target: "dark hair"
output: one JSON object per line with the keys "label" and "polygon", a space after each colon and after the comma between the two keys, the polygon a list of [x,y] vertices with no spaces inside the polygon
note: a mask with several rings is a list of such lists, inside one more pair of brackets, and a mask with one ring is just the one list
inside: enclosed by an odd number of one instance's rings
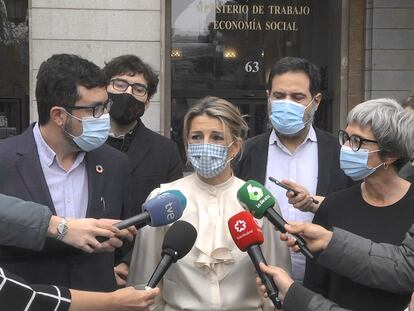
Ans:
{"label": "dark hair", "polygon": [[414,110],[414,95],[410,95],[410,96],[403,100],[403,102],[401,104],[404,109],[408,107]]}
{"label": "dark hair", "polygon": [[78,86],[83,86],[89,89],[100,87],[106,87],[107,81],[101,69],[93,63],[76,55],[66,54],[55,54],[41,64],[37,75],[36,92],[36,96],[39,120],[39,125],[44,125],[48,123],[50,118],[50,111],[53,106],[65,107],[70,105],[74,105],[76,101],[80,98],[78,91]]}
{"label": "dark hair", "polygon": [[106,62],[103,70],[108,80],[117,75],[127,75],[134,76],[137,74],[143,74],[144,79],[148,82],[148,98],[150,98],[156,93],[159,80],[157,76],[149,65],[145,63],[138,57],[134,55],[122,55],[110,60],[107,64]]}
{"label": "dark hair", "polygon": [[284,57],[277,62],[273,67],[269,75],[267,88],[269,92],[271,92],[273,79],[276,75],[280,75],[289,72],[302,72],[306,74],[309,78],[310,82],[310,92],[312,96],[316,95],[320,91],[321,77],[319,68],[317,66],[305,59],[293,57]]}

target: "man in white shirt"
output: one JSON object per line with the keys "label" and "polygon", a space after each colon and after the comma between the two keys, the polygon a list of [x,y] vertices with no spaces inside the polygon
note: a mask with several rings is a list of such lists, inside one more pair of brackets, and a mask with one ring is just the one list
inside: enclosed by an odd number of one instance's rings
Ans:
{"label": "man in white shirt", "polygon": [[[317,208],[313,196],[325,196],[330,193],[347,187],[351,183],[339,166],[339,152],[340,148],[337,138],[312,126],[314,117],[322,98],[320,91],[320,71],[315,65],[304,59],[291,57],[285,57],[277,62],[270,72],[267,88],[269,118],[272,125],[272,130],[268,132],[249,139],[246,143],[242,158],[235,166],[235,175],[245,180],[252,179],[259,181],[274,195],[281,208],[283,218],[287,221],[311,222],[313,218],[313,211]],[[297,198],[298,206],[310,212],[304,212],[293,207],[288,201],[286,190],[269,181],[269,175],[285,183],[291,181],[290,186],[300,185],[300,193]],[[305,268],[305,257],[301,254],[291,253],[293,277],[296,281],[303,282]]]}

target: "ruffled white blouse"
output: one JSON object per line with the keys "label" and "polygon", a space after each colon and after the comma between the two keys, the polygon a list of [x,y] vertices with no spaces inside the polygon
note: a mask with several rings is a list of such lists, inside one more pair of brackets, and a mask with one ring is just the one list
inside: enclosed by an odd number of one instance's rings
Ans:
{"label": "ruffled white blouse", "polygon": [[[151,193],[149,199],[164,191],[172,189],[180,190],[187,199],[187,206],[181,219],[191,223],[196,229],[198,233],[197,239],[193,248],[186,256],[173,264],[165,275],[160,286],[162,293],[160,299],[157,299],[153,310],[266,310],[274,310],[270,300],[261,297],[255,282],[256,273],[248,255],[237,248],[230,235],[227,223],[229,218],[244,209],[237,200],[237,191],[245,182],[233,176],[221,185],[211,186],[198,179],[198,175],[194,173],[188,176],[162,186]],[[161,245],[168,226],[155,228],[147,226],[140,230],[136,238],[128,279],[128,284],[140,288],[144,288],[152,274],[161,257]],[[279,233],[274,230],[271,223],[264,219],[259,221],[263,231],[265,241],[261,247],[268,264],[281,267],[290,273],[291,265],[289,252],[286,246],[279,238]],[[280,213],[279,206],[274,207]]]}

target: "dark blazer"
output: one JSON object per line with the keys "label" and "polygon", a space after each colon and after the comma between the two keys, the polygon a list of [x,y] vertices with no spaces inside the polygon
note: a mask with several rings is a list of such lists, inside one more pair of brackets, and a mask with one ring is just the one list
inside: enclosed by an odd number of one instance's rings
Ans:
{"label": "dark blazer", "polygon": [[[23,278],[30,283],[55,284],[77,289],[104,291],[113,291],[116,287],[113,268],[114,264],[114,253],[106,253],[88,254],[53,239],[48,239],[42,252],[35,252],[12,247],[0,247],[0,263],[2,267]],[[128,160],[126,156],[118,151],[105,145],[95,150],[87,153],[85,158],[87,170],[89,197],[86,217],[99,218],[112,218],[116,219],[129,217],[132,213],[127,199],[128,185],[127,179],[128,173]],[[9,195],[48,206],[54,215],[56,213],[41,166],[33,134],[33,124],[22,134],[0,142],[0,192]],[[104,168],[102,173],[97,173],[96,165],[100,165]],[[9,230],[17,230],[15,227]]]}
{"label": "dark blazer", "polygon": [[159,187],[161,183],[167,183],[182,177],[183,176],[182,167],[182,162],[176,144],[171,140],[161,135],[150,130],[141,122],[136,131],[135,135],[127,152],[130,163],[130,169],[129,167],[131,185],[130,189],[133,206],[140,211],[143,204],[151,191]]}
{"label": "dark blazer", "polygon": [[[328,133],[315,128],[317,138],[318,150],[318,177],[316,195],[325,196],[331,193],[348,187],[353,184],[352,180],[346,176],[340,168],[339,156],[340,148],[337,138]],[[271,132],[267,132],[254,137],[247,140],[241,157],[240,161],[235,160],[234,174],[238,177],[244,180],[253,179],[263,184],[265,183],[267,162],[269,143],[269,139]]]}

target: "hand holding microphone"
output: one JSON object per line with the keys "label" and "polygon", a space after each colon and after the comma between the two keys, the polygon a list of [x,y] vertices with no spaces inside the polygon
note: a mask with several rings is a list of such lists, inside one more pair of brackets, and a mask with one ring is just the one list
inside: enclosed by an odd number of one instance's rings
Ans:
{"label": "hand holding microphone", "polygon": [[147,284],[146,288],[154,288],[159,282],[167,271],[171,264],[184,257],[192,249],[197,237],[197,231],[190,223],[183,221],[176,221],[167,231],[164,238],[162,246],[162,251],[161,253],[162,257],[159,263]]}
{"label": "hand holding microphone", "polygon": [[[266,188],[256,181],[252,180],[249,180],[238,190],[237,197],[240,203],[252,213],[254,217],[260,219],[264,216],[275,226],[276,226],[281,233],[286,233],[285,225],[288,223],[272,208],[276,203],[276,202],[273,196]],[[305,240],[299,234],[291,234],[296,238],[296,243],[299,247],[301,253],[311,260],[315,258],[308,248]]]}
{"label": "hand holding microphone", "polygon": [[230,233],[237,247],[242,251],[246,251],[250,257],[261,280],[266,288],[268,296],[272,301],[276,308],[281,309],[282,305],[278,297],[278,290],[272,278],[261,270],[260,263],[267,265],[267,264],[260,247],[264,240],[262,231],[257,225],[250,213],[243,211],[231,217],[228,222]]}

